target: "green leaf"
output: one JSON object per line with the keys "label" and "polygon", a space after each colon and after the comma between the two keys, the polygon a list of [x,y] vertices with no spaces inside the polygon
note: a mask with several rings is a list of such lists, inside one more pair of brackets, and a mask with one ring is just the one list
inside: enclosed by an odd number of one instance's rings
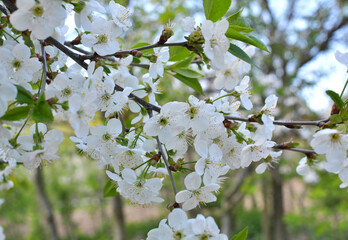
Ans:
{"label": "green leaf", "polygon": [[204,14],[205,12],[206,19],[210,20],[214,22],[215,22],[221,19],[227,12],[231,4],[231,0],[203,0]]}
{"label": "green leaf", "polygon": [[341,118],[345,121],[348,120],[348,107],[346,107],[340,114]]}
{"label": "green leaf", "polygon": [[189,69],[176,69],[175,71],[180,74],[186,77],[191,78],[199,78],[203,77],[203,75],[193,70]]}
{"label": "green leaf", "polygon": [[113,197],[119,194],[118,193],[116,190],[115,185],[112,181],[107,181],[105,185],[104,184],[103,194],[105,198],[108,197]]}
{"label": "green leaf", "polygon": [[253,61],[242,49],[235,45],[231,43],[230,45],[229,52],[238,58],[248,63],[257,67],[255,63]]}
{"label": "green leaf", "polygon": [[32,118],[37,122],[53,122],[54,118],[52,112],[51,106],[46,102],[44,93],[36,103],[32,112]]}
{"label": "green leaf", "polygon": [[249,24],[245,19],[240,17],[236,20],[230,23],[229,27],[234,29],[239,32],[243,32],[247,33],[255,31],[255,29],[251,28]]}
{"label": "green leaf", "polygon": [[340,115],[336,114],[332,115],[330,117],[330,122],[334,124],[337,124],[342,122],[342,117],[341,119]]}
{"label": "green leaf", "polygon": [[189,78],[178,73],[174,74],[176,75],[172,75],[176,78],[182,82],[196,91],[202,95],[204,95],[202,88],[197,78]]}
{"label": "green leaf", "polygon": [[191,63],[194,59],[195,58],[195,54],[192,53],[192,54],[185,59],[172,65],[167,68],[170,69],[174,69],[183,68],[187,68]]}
{"label": "green leaf", "polygon": [[[142,43],[138,43],[133,46],[132,49],[138,48],[150,45],[151,44],[144,42],[140,42]],[[152,49],[139,50],[144,54],[149,55],[154,54],[154,50],[151,48]]]}
{"label": "green leaf", "polygon": [[101,67],[103,67],[103,71],[108,75],[111,73],[110,69],[104,65]]}
{"label": "green leaf", "polygon": [[14,108],[8,110],[0,119],[2,120],[9,121],[17,121],[25,118],[28,116],[30,109],[30,107],[28,106],[22,106]]}
{"label": "green leaf", "polygon": [[236,21],[240,16],[244,9],[242,9],[237,12],[233,14],[228,17],[227,16],[227,20],[231,23],[234,21]]}
{"label": "green leaf", "polygon": [[338,93],[335,92],[330,90],[327,90],[326,93],[336,104],[339,108],[343,108],[344,107],[344,103],[342,99],[341,98]]}
{"label": "green leaf", "polygon": [[186,47],[176,46],[171,46],[173,47],[169,47],[169,51],[170,57],[169,61],[180,61],[188,57],[191,53]]}
{"label": "green leaf", "polygon": [[245,228],[240,232],[231,238],[230,240],[245,240],[248,234],[248,227]]}
{"label": "green leaf", "polygon": [[262,50],[269,52],[264,43],[255,37],[245,33],[243,34],[239,32],[232,28],[229,28],[226,33],[226,36],[229,38],[238,40],[252,45]]}
{"label": "green leaf", "polygon": [[16,100],[20,103],[30,103],[34,102],[33,96],[23,87],[19,85],[15,85],[17,89],[17,93]]}

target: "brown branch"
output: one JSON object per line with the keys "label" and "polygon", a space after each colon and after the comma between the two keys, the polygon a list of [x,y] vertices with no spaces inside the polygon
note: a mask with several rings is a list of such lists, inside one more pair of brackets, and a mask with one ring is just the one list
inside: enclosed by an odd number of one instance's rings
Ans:
{"label": "brown branch", "polygon": [[41,47],[42,56],[43,70],[43,74],[42,81],[41,85],[39,99],[42,96],[45,90],[47,78],[47,64],[46,53],[44,43],[44,41],[40,41]]}
{"label": "brown branch", "polygon": [[150,65],[148,64],[143,64],[135,63],[131,63],[130,66],[141,67],[139,68],[149,69]]}
{"label": "brown branch", "polygon": [[290,148],[285,146],[287,145],[282,144],[278,144],[274,146],[273,145],[273,149],[284,150],[292,151],[302,153],[306,155],[307,157],[312,158],[316,156],[314,155],[318,155],[317,154],[316,152],[312,150],[296,148]]}
{"label": "brown branch", "polygon": [[0,11],[6,15],[7,16],[8,16],[7,11],[7,9],[1,5],[0,6]]}
{"label": "brown branch", "polygon": [[134,51],[139,51],[156,48],[163,47],[175,46],[179,46],[186,47],[187,45],[187,41],[183,41],[185,42],[168,43],[160,44],[161,43],[156,43],[154,44],[141,47],[128,50],[125,50],[119,51],[113,54],[107,55],[106,56],[106,57],[111,56],[117,56],[115,57],[122,55],[128,55],[132,53]]}
{"label": "brown branch", "polygon": [[[316,126],[320,127],[323,124],[329,121],[329,119],[323,119],[325,120],[309,121],[288,121],[276,120],[272,123],[275,125],[280,125],[288,127],[299,126]],[[225,119],[232,120],[240,121],[245,122],[257,122],[251,118],[245,118],[230,116],[225,116]]]}
{"label": "brown branch", "polygon": [[[156,136],[156,139],[159,151],[166,167],[167,171],[171,181],[172,186],[174,193],[174,200],[177,193],[177,189],[175,183],[172,173],[171,169],[170,171],[170,166],[166,155],[163,149],[162,144],[160,141],[158,136]],[[150,118],[153,117],[152,111],[148,111],[148,112]]]}

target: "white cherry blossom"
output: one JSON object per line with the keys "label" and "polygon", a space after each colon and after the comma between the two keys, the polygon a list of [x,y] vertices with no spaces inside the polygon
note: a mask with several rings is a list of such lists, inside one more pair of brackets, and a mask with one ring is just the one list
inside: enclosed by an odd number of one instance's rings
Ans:
{"label": "white cherry blossom", "polygon": [[186,176],[184,182],[187,189],[188,190],[184,190],[177,193],[175,198],[177,203],[183,203],[183,207],[182,205],[183,210],[190,210],[194,208],[202,202],[203,203],[208,203],[216,201],[216,196],[211,192],[217,192],[220,187],[219,185],[215,184],[210,184],[206,186],[201,187],[201,183],[202,183],[201,177],[198,173],[194,172],[192,172]]}
{"label": "white cherry blossom", "polygon": [[48,37],[53,34],[54,28],[63,25],[66,17],[66,12],[62,5],[62,1],[44,0],[37,1],[31,0],[17,0],[16,4],[18,8],[15,12],[11,14],[10,19],[13,26],[20,31],[30,30],[35,38],[40,39],[44,39]]}
{"label": "white cherry blossom", "polygon": [[164,69],[163,65],[169,60],[169,51],[167,47],[163,48],[155,48],[154,51],[154,56],[156,59],[156,61],[152,62],[150,62],[149,72],[150,76],[154,79],[158,77],[157,76],[163,77]]}
{"label": "white cherry blossom", "polygon": [[229,48],[230,44],[228,39],[225,34],[229,26],[229,22],[225,19],[215,22],[215,27],[213,22],[209,20],[204,21],[201,28],[205,41],[204,48],[204,52],[211,61],[212,66],[218,69],[222,68],[224,65],[224,57],[223,57]]}
{"label": "white cherry blossom", "polygon": [[115,1],[110,1],[109,4],[109,6],[111,13],[113,21],[117,26],[121,28],[125,31],[129,29],[132,25],[131,21],[127,18],[130,17],[132,15],[132,11],[119,4],[114,2]]}

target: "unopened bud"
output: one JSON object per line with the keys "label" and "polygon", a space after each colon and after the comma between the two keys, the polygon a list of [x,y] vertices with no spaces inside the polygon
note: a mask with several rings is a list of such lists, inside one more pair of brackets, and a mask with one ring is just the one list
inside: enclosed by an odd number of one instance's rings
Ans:
{"label": "unopened bud", "polygon": [[138,58],[142,57],[143,53],[140,51],[136,50],[132,50],[131,52],[131,56],[132,54],[133,56]]}
{"label": "unopened bud", "polygon": [[157,153],[159,154],[154,154],[151,158],[157,162],[159,161],[161,157],[161,153]]}
{"label": "unopened bud", "polygon": [[167,27],[165,27],[162,32],[161,36],[160,37],[160,41],[159,39],[158,44],[163,44],[168,41],[169,38],[174,35],[174,33],[172,29]]}
{"label": "unopened bud", "polygon": [[337,103],[334,103],[331,110],[331,115],[338,114],[340,111],[339,107],[335,104]]}
{"label": "unopened bud", "polygon": [[156,63],[157,62],[157,58],[159,58],[154,54],[152,54],[150,58],[150,62],[152,63]]}
{"label": "unopened bud", "polygon": [[47,75],[47,77],[53,80],[56,76],[57,76],[58,72],[48,72]]}
{"label": "unopened bud", "polygon": [[232,122],[226,119],[223,121],[223,123],[225,128],[230,129],[232,125]]}
{"label": "unopened bud", "polygon": [[174,172],[177,172],[179,170],[179,166],[175,163],[173,165],[169,166],[169,169]]}
{"label": "unopened bud", "polygon": [[77,45],[81,43],[81,35],[79,34],[75,39],[71,41],[72,46],[73,45]]}

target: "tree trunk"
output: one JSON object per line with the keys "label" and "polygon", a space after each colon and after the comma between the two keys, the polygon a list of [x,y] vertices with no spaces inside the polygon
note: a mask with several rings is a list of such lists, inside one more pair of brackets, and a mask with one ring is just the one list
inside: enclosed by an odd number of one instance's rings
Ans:
{"label": "tree trunk", "polygon": [[52,239],[54,240],[58,240],[59,238],[56,221],[54,217],[54,215],[51,204],[49,201],[47,194],[44,187],[43,169],[37,168],[35,174],[35,184],[37,189],[38,195],[38,197],[44,209],[47,224],[48,224],[51,234]]}
{"label": "tree trunk", "polygon": [[115,239],[120,240],[126,240],[126,232],[124,215],[123,210],[123,204],[121,196],[118,193],[113,199],[114,214],[116,222],[116,234]]}
{"label": "tree trunk", "polygon": [[269,185],[269,181],[268,174],[264,174],[264,176],[262,179],[262,197],[264,206],[262,217],[262,239],[265,240],[270,240],[271,238],[271,216],[272,218],[270,211],[271,211],[271,207]]}
{"label": "tree trunk", "polygon": [[273,199],[273,206],[272,227],[272,236],[274,240],[288,240],[288,234],[287,236],[286,226],[283,220],[284,215],[283,200],[283,195],[282,188],[283,188],[281,175],[280,175],[278,166],[274,167],[271,172],[272,173],[272,177]]}

